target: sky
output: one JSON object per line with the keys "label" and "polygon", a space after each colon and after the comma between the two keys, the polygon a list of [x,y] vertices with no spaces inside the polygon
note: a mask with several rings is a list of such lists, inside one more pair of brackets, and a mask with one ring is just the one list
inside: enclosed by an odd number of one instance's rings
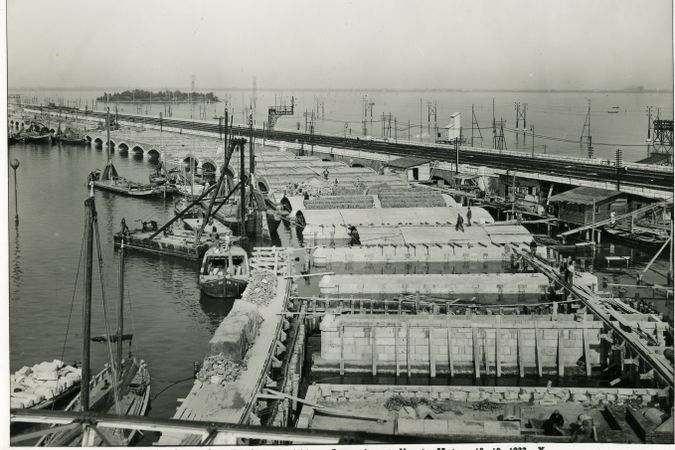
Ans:
{"label": "sky", "polygon": [[673,20],[671,0],[283,0],[7,0],[7,45],[8,83],[10,88],[75,87],[188,88],[193,74],[198,88],[250,87],[254,76],[259,89],[317,88],[456,89],[619,89],[641,85],[647,88],[673,88]]}

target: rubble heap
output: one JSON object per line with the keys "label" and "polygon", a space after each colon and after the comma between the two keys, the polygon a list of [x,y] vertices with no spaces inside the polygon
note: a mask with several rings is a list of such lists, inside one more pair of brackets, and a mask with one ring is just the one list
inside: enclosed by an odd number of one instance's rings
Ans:
{"label": "rubble heap", "polygon": [[258,306],[265,306],[276,296],[277,278],[275,274],[272,271],[259,269],[251,271],[247,287],[242,295],[241,300],[251,303]]}
{"label": "rubble heap", "polygon": [[228,359],[220,352],[218,355],[210,356],[205,359],[201,368],[196,376],[198,380],[204,383],[209,383],[217,385],[226,385],[237,380],[241,371],[246,368],[246,362],[238,363]]}

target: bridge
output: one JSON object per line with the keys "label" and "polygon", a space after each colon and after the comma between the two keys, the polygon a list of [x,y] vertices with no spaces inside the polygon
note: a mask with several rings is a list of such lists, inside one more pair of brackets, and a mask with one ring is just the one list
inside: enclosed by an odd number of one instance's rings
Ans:
{"label": "bridge", "polygon": [[[277,129],[273,130],[240,126],[233,126],[233,133],[271,140],[291,142],[303,145],[348,149],[371,153],[398,156],[416,156],[448,164],[456,163],[489,167],[503,173],[517,171],[519,177],[540,179],[572,185],[598,187],[602,185],[606,188],[614,189],[620,184],[621,191],[654,198],[667,199],[673,196],[673,168],[654,165],[624,162],[619,168],[611,161],[542,154],[532,155],[522,152],[460,146],[458,159],[454,146],[442,144],[418,143],[377,139],[363,139],[326,134],[306,133]],[[218,135],[222,130],[218,122],[155,117],[131,114],[118,114],[118,120],[134,124],[183,131],[189,130],[198,134]],[[81,118],[102,119],[106,113],[99,111],[89,111],[85,116],[83,110]],[[58,113],[58,109],[36,106],[30,106],[34,112]]]}

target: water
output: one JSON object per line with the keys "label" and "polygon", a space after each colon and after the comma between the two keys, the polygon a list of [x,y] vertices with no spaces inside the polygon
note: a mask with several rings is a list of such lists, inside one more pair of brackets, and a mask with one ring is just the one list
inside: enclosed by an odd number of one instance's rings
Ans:
{"label": "water", "polygon": [[[586,157],[586,149],[580,149],[579,143],[590,99],[592,105],[591,126],[595,157],[614,159],[617,148],[622,148],[624,161],[637,161],[647,156],[647,106],[652,106],[653,120],[659,107],[661,119],[673,119],[673,93],[602,93],[582,92],[578,93],[546,92],[529,93],[517,92],[433,92],[428,91],[408,92],[324,91],[279,92],[259,90],[257,94],[256,123],[261,126],[267,119],[267,107],[281,102],[281,96],[289,106],[291,95],[295,96],[296,107],[294,116],[279,118],[277,129],[305,130],[304,112],[318,109],[315,122],[315,132],[357,136],[363,136],[364,95],[374,102],[372,124],[369,115],[366,126],[368,135],[378,137],[383,135],[382,114],[390,113],[397,118],[391,125],[391,138],[433,141],[436,135],[435,124],[442,134],[452,112],[462,112],[463,135],[470,139],[472,124],[472,104],[482,135],[482,143],[478,131],[474,131],[474,145],[492,148],[493,144],[492,125],[494,98],[494,115],[497,121],[506,120],[504,133],[508,150],[532,151],[532,139],[508,130],[516,128],[516,113],[514,102],[527,103],[527,129],[534,125],[535,135],[547,137],[535,137],[534,152]],[[214,90],[221,102],[213,104],[185,104],[171,105],[173,117],[213,120],[214,116],[222,115],[226,105],[233,116],[235,124],[247,123],[247,109],[251,103],[251,92]],[[95,104],[97,109],[103,109],[106,104],[94,102],[96,97],[102,95],[102,91],[11,91],[31,98],[35,97],[45,104],[51,101],[59,104],[82,107]],[[117,107],[120,113],[145,113],[157,116],[161,113],[167,118],[168,106],[163,104],[112,104],[111,111]],[[428,114],[427,101],[437,102],[437,120]],[[619,107],[619,114],[608,114],[614,105]],[[317,102],[324,107],[316,107]]]}
{"label": "water", "polygon": [[[68,362],[81,361],[81,336],[82,268],[73,308],[68,341],[61,357],[78,264],[84,226],[84,201],[87,195],[86,176],[94,168],[105,166],[105,153],[88,147],[19,145],[9,148],[9,158],[18,158],[21,164],[17,172],[20,222],[17,227],[10,219],[10,369],[14,371],[24,366],[58,358]],[[200,297],[197,281],[197,264],[174,259],[150,257],[139,254],[127,254],[125,272],[128,300],[125,330],[134,334],[133,344],[134,354],[148,362],[152,378],[152,397],[173,382],[192,377],[194,361],[201,361],[206,353],[207,342],[231,306],[231,302]],[[118,294],[118,257],[113,250],[112,239],[123,216],[131,226],[137,218],[166,220],[173,209],[171,201],[134,199],[97,192],[96,201],[104,267],[103,277],[112,329],[115,330]],[[151,416],[170,417],[175,412],[176,398],[185,396],[192,384],[190,380],[170,388],[152,401]],[[145,180],[152,166],[146,161],[121,158],[115,154],[113,161],[120,173],[132,179]],[[104,327],[98,271],[95,267],[92,334],[104,334]],[[106,360],[106,346],[93,343],[93,370],[100,369]],[[9,217],[14,218],[14,202],[12,198]]]}

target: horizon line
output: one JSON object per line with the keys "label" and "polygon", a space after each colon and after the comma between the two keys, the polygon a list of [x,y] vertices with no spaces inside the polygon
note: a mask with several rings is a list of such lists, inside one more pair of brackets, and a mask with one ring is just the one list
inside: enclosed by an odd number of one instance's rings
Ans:
{"label": "horizon line", "polygon": [[[425,88],[358,88],[336,87],[286,87],[282,88],[268,87],[257,87],[256,91],[273,91],[328,92],[332,91],[343,92],[463,92],[523,92],[544,93],[548,92],[579,93],[585,92],[606,93],[674,93],[673,87],[663,88],[629,87],[621,89],[589,88],[445,88],[441,87]],[[8,83],[8,90],[33,90],[40,91],[59,90],[66,91],[89,90],[155,90],[159,93],[166,90],[191,91],[190,87],[138,87],[116,86],[111,87],[93,86],[60,87],[44,86],[10,87]],[[253,87],[206,87],[197,89],[193,92],[199,92],[208,90],[215,91],[252,91]]]}

